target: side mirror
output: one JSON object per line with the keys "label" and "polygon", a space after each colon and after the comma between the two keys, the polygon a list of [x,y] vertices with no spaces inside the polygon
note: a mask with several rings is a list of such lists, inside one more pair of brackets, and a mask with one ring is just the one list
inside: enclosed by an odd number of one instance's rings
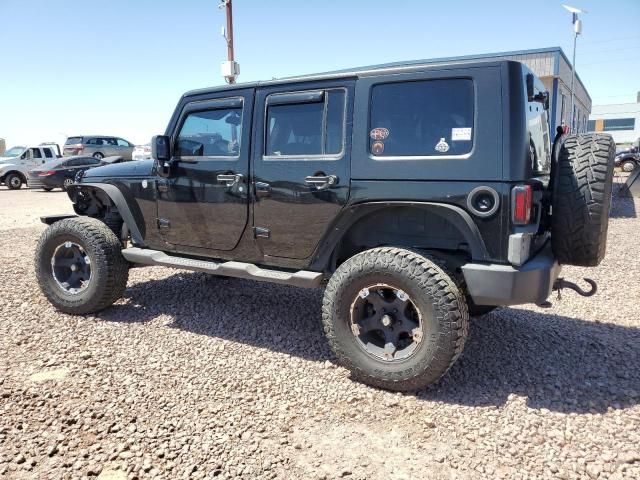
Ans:
{"label": "side mirror", "polygon": [[527,74],[526,77],[526,89],[527,93],[528,101],[533,101],[533,98],[535,94],[534,87],[534,78],[533,74]]}
{"label": "side mirror", "polygon": [[160,166],[164,166],[164,163],[169,161],[171,159],[170,144],[170,137],[163,135],[157,135],[152,138],[151,147],[151,155],[153,159],[159,162]]}

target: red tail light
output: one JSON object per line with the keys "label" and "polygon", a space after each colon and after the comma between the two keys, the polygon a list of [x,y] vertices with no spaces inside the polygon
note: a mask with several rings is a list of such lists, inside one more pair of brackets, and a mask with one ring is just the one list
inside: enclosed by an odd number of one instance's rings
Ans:
{"label": "red tail light", "polygon": [[514,224],[519,225],[527,224],[531,221],[532,207],[532,187],[529,185],[523,185],[521,186],[517,186],[512,189],[512,220]]}
{"label": "red tail light", "polygon": [[75,145],[75,147],[78,152],[82,152],[84,150],[84,146],[82,144],[79,144]]}
{"label": "red tail light", "polygon": [[41,177],[45,177],[53,175],[57,172],[55,171],[45,171],[38,173],[38,176]]}

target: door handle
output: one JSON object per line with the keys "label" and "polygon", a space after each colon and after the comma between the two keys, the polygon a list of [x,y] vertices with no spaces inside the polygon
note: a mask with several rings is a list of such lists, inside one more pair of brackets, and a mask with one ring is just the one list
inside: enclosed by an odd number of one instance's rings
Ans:
{"label": "door handle", "polygon": [[236,184],[241,182],[243,178],[243,174],[220,174],[216,176],[218,183],[224,184],[228,187],[232,187]]}
{"label": "door handle", "polygon": [[319,190],[324,190],[336,185],[339,180],[337,176],[333,175],[327,175],[329,176],[321,175],[315,176],[308,176],[305,178],[305,182],[307,185],[314,186]]}

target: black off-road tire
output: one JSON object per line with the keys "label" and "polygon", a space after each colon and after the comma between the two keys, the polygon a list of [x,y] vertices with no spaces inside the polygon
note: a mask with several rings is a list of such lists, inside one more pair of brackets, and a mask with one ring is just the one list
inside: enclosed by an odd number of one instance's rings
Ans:
{"label": "black off-road tire", "polygon": [[[44,295],[57,309],[65,313],[82,315],[95,312],[105,309],[122,296],[128,281],[129,265],[122,255],[120,241],[106,224],[96,219],[87,217],[79,217],[59,221],[50,226],[42,235],[37,246],[35,260],[37,280]],[[91,278],[85,291],[71,295],[60,287],[53,276],[51,260],[56,248],[67,241],[79,244],[87,253],[91,261]]]}
{"label": "black off-road tire", "polygon": [[[330,345],[340,363],[350,370],[354,379],[379,388],[398,391],[411,391],[423,388],[439,380],[455,362],[462,352],[468,334],[469,318],[464,296],[449,276],[433,262],[416,252],[400,248],[380,247],[357,254],[340,265],[329,281],[325,291],[322,312],[323,329]],[[409,358],[387,362],[370,356],[359,344],[350,327],[350,313],[351,305],[360,290],[373,282],[381,282],[396,285],[410,296],[423,317],[423,337],[417,348]]]}
{"label": "black off-road tire", "polygon": [[19,174],[15,173],[9,173],[5,178],[5,184],[9,190],[17,190],[21,188],[25,182],[23,178]]}
{"label": "black off-road tire", "polygon": [[568,135],[560,148],[557,168],[554,174],[554,185],[551,227],[551,239],[553,251],[560,264],[590,267],[598,265],[605,256],[615,154],[615,143],[609,134]]}

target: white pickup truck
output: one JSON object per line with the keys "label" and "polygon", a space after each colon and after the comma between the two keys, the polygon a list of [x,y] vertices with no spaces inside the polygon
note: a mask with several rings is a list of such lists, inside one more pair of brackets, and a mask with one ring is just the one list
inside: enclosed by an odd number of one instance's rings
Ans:
{"label": "white pickup truck", "polygon": [[0,157],[0,184],[4,184],[10,189],[14,190],[19,189],[27,182],[29,171],[58,156],[56,150],[55,145],[43,145],[39,146],[16,146],[9,149]]}

